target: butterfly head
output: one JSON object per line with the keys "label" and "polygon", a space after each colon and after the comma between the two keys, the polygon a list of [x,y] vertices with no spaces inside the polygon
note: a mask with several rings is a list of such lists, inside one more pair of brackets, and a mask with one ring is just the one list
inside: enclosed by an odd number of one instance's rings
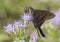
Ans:
{"label": "butterfly head", "polygon": [[33,10],[35,10],[31,7],[27,7],[24,12],[26,14],[32,15],[33,14]]}

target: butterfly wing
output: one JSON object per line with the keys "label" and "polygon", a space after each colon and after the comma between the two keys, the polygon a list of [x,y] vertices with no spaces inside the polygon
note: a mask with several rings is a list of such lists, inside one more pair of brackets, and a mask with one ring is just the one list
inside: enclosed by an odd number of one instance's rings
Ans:
{"label": "butterfly wing", "polygon": [[55,16],[52,12],[44,10],[43,11],[42,9],[43,13],[41,13],[46,15],[45,20],[51,19],[55,17]]}
{"label": "butterfly wing", "polygon": [[[35,12],[33,14],[34,19],[33,19],[33,23],[36,29],[36,28],[39,36],[39,32],[41,33],[42,36],[45,37],[45,35],[44,34],[40,27],[41,27],[41,25],[44,23],[44,21],[52,18],[56,16],[52,13],[44,10],[35,10]],[[38,31],[40,31],[38,32]]]}

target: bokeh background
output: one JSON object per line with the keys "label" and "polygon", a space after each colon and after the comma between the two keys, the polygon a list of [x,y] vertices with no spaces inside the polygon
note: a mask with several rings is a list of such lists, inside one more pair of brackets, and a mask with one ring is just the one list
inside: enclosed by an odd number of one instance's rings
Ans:
{"label": "bokeh background", "polygon": [[[35,8],[33,9],[46,10],[53,12],[54,13],[58,10],[60,9],[60,0],[0,0],[0,42],[12,42],[10,37],[5,33],[3,26],[14,21],[16,21],[20,19],[22,14],[23,14],[24,9],[27,7],[30,7],[28,6]],[[39,42],[60,42],[60,20],[59,20],[57,25],[54,21],[52,22],[49,20],[48,20],[41,26],[43,27],[41,27],[46,35],[46,41],[44,38],[44,41],[41,37],[38,41]],[[30,25],[27,31],[29,31],[27,33],[28,35],[34,32],[35,31],[36,31],[34,27],[32,22],[28,25]],[[59,16],[58,19],[60,18]],[[56,14],[58,14],[57,12]],[[59,14],[60,14],[60,13],[59,12]],[[57,19],[56,18],[56,20],[57,20]]]}

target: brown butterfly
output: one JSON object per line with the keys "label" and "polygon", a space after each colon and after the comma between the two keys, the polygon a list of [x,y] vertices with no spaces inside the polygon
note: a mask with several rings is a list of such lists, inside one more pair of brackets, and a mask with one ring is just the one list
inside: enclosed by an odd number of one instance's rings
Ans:
{"label": "brown butterfly", "polygon": [[[40,32],[42,36],[45,37],[45,35],[41,29],[42,24],[46,21],[44,20],[47,20],[55,17],[55,15],[51,12],[44,10],[38,10],[31,7],[27,7],[24,12],[29,14],[34,17],[33,18],[32,20],[34,25],[37,30],[38,34],[38,36]],[[38,31],[39,31],[39,32],[38,33]]]}

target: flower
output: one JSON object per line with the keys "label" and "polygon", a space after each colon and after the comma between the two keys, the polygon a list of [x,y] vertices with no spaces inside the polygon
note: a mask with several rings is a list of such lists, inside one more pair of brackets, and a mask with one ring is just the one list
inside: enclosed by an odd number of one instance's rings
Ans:
{"label": "flower", "polygon": [[24,19],[26,21],[31,21],[32,20],[32,16],[28,14],[24,14],[22,17],[22,19]]}
{"label": "flower", "polygon": [[33,32],[30,37],[30,38],[29,42],[37,42],[38,38],[39,38],[37,34],[34,32]]}
{"label": "flower", "polygon": [[23,21],[16,21],[12,24],[15,26],[18,26],[20,28],[25,28],[26,26],[21,22]]}
{"label": "flower", "polygon": [[25,42],[25,40],[20,40],[20,42]]}
{"label": "flower", "polygon": [[60,23],[60,9],[56,11],[55,14],[55,18],[51,19],[52,22],[57,25]]}
{"label": "flower", "polygon": [[16,28],[11,24],[9,24],[6,26],[3,27],[7,30],[4,31],[8,32],[11,32]]}

